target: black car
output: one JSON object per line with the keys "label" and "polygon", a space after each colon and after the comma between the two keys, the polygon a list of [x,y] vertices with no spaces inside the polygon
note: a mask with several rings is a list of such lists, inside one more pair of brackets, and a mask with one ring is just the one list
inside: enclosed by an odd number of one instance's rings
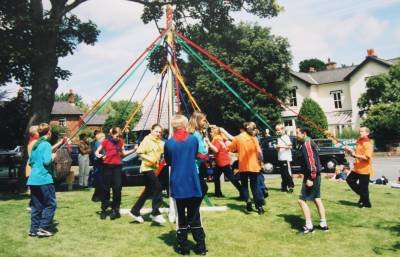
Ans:
{"label": "black car", "polygon": [[[336,165],[349,165],[345,157],[345,153],[342,148],[334,147],[332,141],[327,139],[316,139],[314,141],[318,147],[320,160],[323,167],[324,171],[329,172],[335,171]],[[278,161],[278,154],[276,148],[278,137],[274,136],[266,138],[260,138],[260,145],[262,149],[264,163],[273,171],[277,167]],[[298,144],[296,137],[292,136],[290,138],[293,146],[292,149],[292,159],[293,157],[292,165],[294,172],[300,168],[301,162],[300,144]]]}

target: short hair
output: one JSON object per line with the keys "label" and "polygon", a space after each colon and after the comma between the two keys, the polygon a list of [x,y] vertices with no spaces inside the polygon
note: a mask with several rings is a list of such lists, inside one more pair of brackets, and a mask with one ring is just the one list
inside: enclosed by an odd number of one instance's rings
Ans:
{"label": "short hair", "polygon": [[298,130],[303,134],[307,134],[307,136],[310,136],[311,132],[310,128],[301,126],[296,129],[300,129]]}
{"label": "short hair", "polygon": [[88,136],[84,133],[83,133],[79,135],[79,139],[82,140],[86,138]]}
{"label": "short hair", "polygon": [[116,135],[120,136],[121,134],[121,129],[118,127],[114,127],[110,129],[110,134],[112,135]]}
{"label": "short hair", "polygon": [[280,130],[285,128],[285,125],[282,123],[280,123],[276,125],[275,128],[276,130]]}
{"label": "short hair", "polygon": [[38,130],[39,136],[42,136],[47,135],[51,128],[50,128],[49,124],[45,123],[41,123],[40,125],[39,123]]}
{"label": "short hair", "polygon": [[153,130],[158,127],[162,129],[162,126],[160,124],[156,123],[157,124],[153,124],[151,127],[151,130]]}
{"label": "short hair", "polygon": [[362,127],[360,127],[360,129],[364,128],[368,134],[370,133],[370,129],[368,127],[364,126]]}
{"label": "short hair", "polygon": [[95,136],[102,131],[96,129],[95,131],[94,129],[93,135]]}
{"label": "short hair", "polygon": [[180,114],[177,114],[173,116],[171,120],[171,124],[174,130],[181,129],[186,129],[186,128],[188,124],[188,120],[185,116]]}
{"label": "short hair", "polygon": [[38,125],[34,125],[29,128],[29,133],[31,136],[34,135],[38,134],[38,130],[39,126]]}
{"label": "short hair", "polygon": [[105,138],[105,134],[101,132],[100,132],[96,134],[95,137],[97,141],[98,141],[103,138]]}

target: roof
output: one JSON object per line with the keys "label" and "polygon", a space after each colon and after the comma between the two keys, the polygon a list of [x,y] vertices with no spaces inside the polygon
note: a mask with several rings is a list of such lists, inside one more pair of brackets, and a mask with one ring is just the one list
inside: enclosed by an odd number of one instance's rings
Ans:
{"label": "roof", "polygon": [[400,64],[400,57],[389,59],[387,60],[379,58],[375,56],[367,56],[363,62],[358,65],[347,67],[321,71],[311,73],[303,72],[299,72],[291,71],[292,76],[296,77],[304,82],[309,85],[315,85],[324,84],[342,81],[349,80],[353,74],[354,74],[359,70],[367,63],[371,61],[378,63],[385,66],[389,67],[395,64]]}
{"label": "roof", "polygon": [[108,114],[97,114],[93,116],[91,120],[87,122],[87,125],[100,125],[100,126],[104,125],[108,117]]}
{"label": "roof", "polygon": [[161,125],[164,129],[169,127],[168,118],[168,105],[166,100],[161,111],[160,117],[160,121],[158,123],[158,106],[156,105],[151,108],[151,106],[149,106],[143,107],[142,113],[143,113],[139,121],[136,125],[131,131],[135,131],[150,130],[152,125],[157,123]]}
{"label": "roof", "polygon": [[327,118],[328,122],[329,125],[342,124],[347,124],[351,123],[352,111],[350,110],[346,111],[340,111],[330,112],[326,113]]}
{"label": "roof", "polygon": [[77,106],[71,104],[67,102],[54,102],[54,104],[51,113],[53,115],[82,115],[82,113]]}

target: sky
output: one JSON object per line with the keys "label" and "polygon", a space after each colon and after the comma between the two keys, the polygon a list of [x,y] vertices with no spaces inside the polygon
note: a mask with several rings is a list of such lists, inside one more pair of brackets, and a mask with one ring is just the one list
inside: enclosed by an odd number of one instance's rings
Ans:
{"label": "sky", "polygon": [[[400,0],[277,0],[285,9],[277,17],[270,19],[261,19],[243,12],[234,13],[235,22],[245,21],[254,23],[271,28],[273,34],[285,37],[289,40],[293,61],[292,69],[297,71],[299,62],[304,59],[318,58],[326,62],[328,58],[337,63],[338,68],[342,64],[350,65],[362,62],[367,54],[367,48],[374,48],[378,57],[385,59],[400,57],[400,4]],[[122,0],[89,0],[72,11],[83,21],[92,20],[101,32],[97,42],[94,46],[81,44],[73,55],[60,59],[59,64],[62,68],[71,71],[72,75],[68,81],[60,81],[57,93],[66,92],[72,89],[81,96],[86,103],[91,103],[102,96],[113,83],[150,43],[159,34],[154,23],[144,25],[140,18],[142,7],[138,4]],[[144,69],[144,64],[119,92],[114,96],[112,100],[129,99]],[[147,73],[138,91],[133,100],[140,101],[148,88],[160,80],[159,76]],[[14,85],[7,88],[11,96],[18,90]]]}

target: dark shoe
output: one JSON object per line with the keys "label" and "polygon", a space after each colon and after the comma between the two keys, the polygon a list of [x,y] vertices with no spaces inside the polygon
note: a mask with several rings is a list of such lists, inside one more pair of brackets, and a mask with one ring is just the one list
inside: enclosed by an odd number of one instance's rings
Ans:
{"label": "dark shoe", "polygon": [[315,233],[314,232],[314,227],[310,228],[309,228],[305,226],[304,225],[302,233],[305,234]]}
{"label": "dark shoe", "polygon": [[269,196],[269,195],[268,191],[265,191],[264,194],[264,198],[268,198]]}
{"label": "dark shoe", "polygon": [[215,193],[214,196],[217,197],[223,197],[225,196],[221,193]]}
{"label": "dark shoe", "polygon": [[324,231],[325,232],[329,231],[329,227],[327,226],[322,227],[322,225],[321,227],[319,224],[318,229]]}
{"label": "dark shoe", "polygon": [[359,208],[370,208],[373,206],[369,203],[365,203],[361,202],[359,205]]}
{"label": "dark shoe", "polygon": [[251,202],[247,202],[246,205],[246,210],[250,212],[251,211],[253,211],[252,204]]}
{"label": "dark shoe", "polygon": [[107,214],[105,210],[104,210],[100,212],[100,219],[104,220],[105,219],[106,219]]}
{"label": "dark shoe", "polygon": [[186,247],[188,246],[179,245],[178,243],[178,245],[175,250],[176,250],[176,252],[182,255],[190,255],[190,248]]}
{"label": "dark shoe", "polygon": [[29,232],[28,235],[30,237],[37,237],[38,236],[36,232]]}
{"label": "dark shoe", "polygon": [[119,210],[117,210],[113,209],[110,215],[110,219],[113,220],[121,217],[120,216]]}
{"label": "dark shoe", "polygon": [[264,208],[263,207],[259,207],[258,206],[257,211],[259,215],[263,215],[265,212]]}
{"label": "dark shoe", "polygon": [[287,192],[289,193],[293,193],[294,191],[294,189],[293,188],[289,188]]}
{"label": "dark shoe", "polygon": [[206,248],[204,243],[200,243],[202,244],[196,244],[194,250],[194,252],[198,255],[206,255],[208,250]]}

